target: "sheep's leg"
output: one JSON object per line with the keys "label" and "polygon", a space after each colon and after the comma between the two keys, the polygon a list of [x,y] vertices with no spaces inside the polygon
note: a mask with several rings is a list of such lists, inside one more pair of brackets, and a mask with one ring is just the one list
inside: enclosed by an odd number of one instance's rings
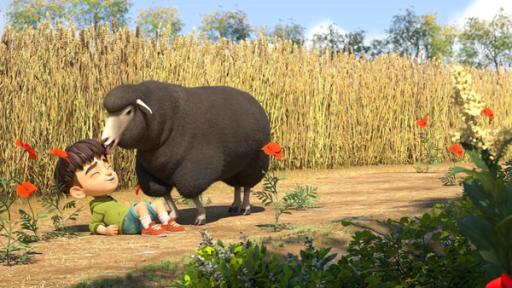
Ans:
{"label": "sheep's leg", "polygon": [[164,196],[165,199],[168,205],[171,210],[169,216],[171,218],[176,220],[178,217],[178,209],[170,193],[169,194]]}
{"label": "sheep's leg", "polygon": [[193,198],[194,203],[196,207],[198,213],[195,221],[195,225],[202,225],[206,224],[206,212],[201,202],[199,197],[195,197],[197,198]]}
{"label": "sheep's leg", "polygon": [[244,187],[244,194],[242,208],[241,213],[244,215],[251,215],[250,196],[251,187]]}
{"label": "sheep's leg", "polygon": [[240,212],[241,202],[241,187],[239,186],[235,186],[234,191],[234,199],[233,203],[230,207],[228,211],[228,213],[238,213]]}

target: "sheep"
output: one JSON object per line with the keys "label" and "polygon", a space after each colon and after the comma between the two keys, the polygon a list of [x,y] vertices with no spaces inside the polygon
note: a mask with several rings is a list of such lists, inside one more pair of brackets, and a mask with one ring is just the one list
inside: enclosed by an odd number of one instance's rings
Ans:
{"label": "sheep", "polygon": [[[136,149],[136,175],[141,189],[147,195],[155,197],[164,197],[170,208],[170,217],[178,218],[178,210],[171,196],[171,192],[174,186],[180,195],[194,201],[197,211],[195,225],[204,225],[206,221],[206,213],[198,196],[213,183],[220,180],[234,188],[234,200],[227,212],[249,215],[251,211],[249,196],[251,188],[258,184],[268,170],[269,157],[260,149],[270,141],[270,124],[266,113],[260,104],[252,95],[237,89],[225,86],[193,87],[189,88],[178,85],[155,81],[145,81],[138,84],[127,84],[118,86],[109,91],[102,102],[108,114],[101,138],[105,146],[110,150],[117,146],[126,149]],[[243,204],[240,194],[243,186]]]}

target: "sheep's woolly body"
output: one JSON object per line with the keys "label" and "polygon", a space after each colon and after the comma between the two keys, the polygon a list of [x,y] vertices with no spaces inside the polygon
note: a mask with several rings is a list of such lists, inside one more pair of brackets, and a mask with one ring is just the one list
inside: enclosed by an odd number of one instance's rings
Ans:
{"label": "sheep's woolly body", "polygon": [[110,113],[118,111],[140,99],[152,109],[152,114],[146,113],[140,108],[119,141],[119,146],[125,148],[137,148],[136,170],[139,183],[145,194],[152,196],[161,196],[168,195],[172,187],[176,187],[179,193],[186,198],[195,198],[213,183],[220,180],[232,186],[252,187],[262,180],[263,172],[268,170],[268,156],[261,151],[261,147],[270,141],[270,128],[268,119],[264,110],[254,97],[247,93],[230,87],[200,87],[190,88],[153,81],[147,81],[136,85],[122,85],[111,90],[104,100],[104,106]]}

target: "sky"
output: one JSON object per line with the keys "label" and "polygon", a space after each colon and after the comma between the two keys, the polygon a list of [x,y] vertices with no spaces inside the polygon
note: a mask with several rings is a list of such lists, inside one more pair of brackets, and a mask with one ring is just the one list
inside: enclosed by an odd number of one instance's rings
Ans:
{"label": "sky", "polygon": [[[336,24],[339,30],[345,32],[361,29],[365,30],[369,39],[382,38],[394,15],[403,14],[407,8],[413,9],[417,15],[428,13],[436,13],[440,23],[444,25],[462,25],[466,17],[477,17],[485,19],[491,19],[501,6],[507,13],[512,14],[512,0],[316,0],[312,1],[300,0],[172,0],[131,0],[133,4],[128,16],[132,23],[136,20],[139,10],[151,7],[164,7],[173,6],[177,8],[180,17],[185,24],[182,33],[187,33],[200,26],[202,16],[217,10],[243,10],[248,16],[250,26],[266,26],[270,28],[279,23],[287,24],[292,22],[304,26],[306,38],[323,31],[331,24]],[[3,31],[6,22],[5,15],[11,0],[0,0],[0,31]]]}

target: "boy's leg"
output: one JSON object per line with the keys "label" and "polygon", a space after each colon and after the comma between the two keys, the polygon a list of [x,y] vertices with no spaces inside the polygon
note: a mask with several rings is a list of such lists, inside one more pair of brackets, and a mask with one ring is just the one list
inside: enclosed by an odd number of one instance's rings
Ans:
{"label": "boy's leg", "polygon": [[162,202],[158,201],[155,201],[148,203],[148,209],[152,209],[150,208],[151,206],[156,213],[159,220],[161,224],[168,224],[170,217],[165,207]]}
{"label": "boy's leg", "polygon": [[135,205],[134,209],[138,216],[144,229],[147,229],[149,226],[151,222],[151,218],[145,202],[140,202]]}

